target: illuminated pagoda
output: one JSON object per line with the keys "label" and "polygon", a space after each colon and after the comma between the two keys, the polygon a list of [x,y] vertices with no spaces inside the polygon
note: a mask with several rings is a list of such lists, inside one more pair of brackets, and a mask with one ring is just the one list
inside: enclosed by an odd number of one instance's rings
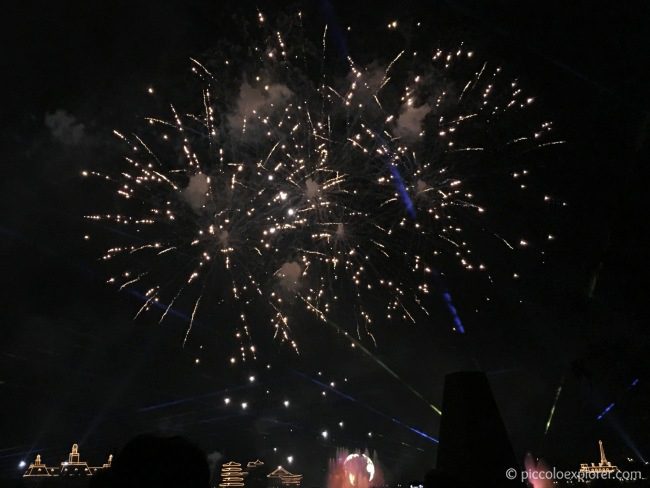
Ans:
{"label": "illuminated pagoda", "polygon": [[244,478],[248,473],[242,470],[241,464],[233,461],[231,461],[222,465],[221,474],[222,481],[218,486],[222,488],[237,487],[244,487]]}
{"label": "illuminated pagoda", "polygon": [[267,476],[268,471],[265,463],[258,459],[257,460],[248,462],[246,466],[247,475],[245,481],[245,488],[267,488],[268,482]]}
{"label": "illuminated pagoda", "polygon": [[34,462],[30,464],[22,476],[30,480],[36,481],[45,477],[54,478],[64,477],[73,478],[82,478],[89,477],[95,474],[99,471],[110,468],[112,463],[112,455],[109,455],[107,462],[100,466],[89,466],[86,461],[81,461],[78,449],[78,444],[73,444],[67,461],[63,461],[60,466],[54,467],[49,467],[43,463],[40,454],[37,455]]}
{"label": "illuminated pagoda", "polygon": [[37,454],[34,462],[30,464],[28,468],[23,475],[23,477],[50,477],[58,475],[57,468],[52,467],[48,467],[42,463],[40,454]]}
{"label": "illuminated pagoda", "polygon": [[258,469],[264,466],[265,463],[258,459],[254,461],[249,461],[247,464],[247,471],[253,470],[254,469]]}
{"label": "illuminated pagoda", "polygon": [[73,444],[71,452],[69,454],[68,461],[61,462],[60,476],[91,476],[92,473],[86,461],[80,461],[80,456],[78,450],[78,444]]}
{"label": "illuminated pagoda", "polygon": [[108,457],[107,462],[105,463],[100,467],[90,467],[92,474],[94,474],[101,470],[110,468],[112,464],[113,455],[111,453]]}
{"label": "illuminated pagoda", "polygon": [[619,468],[606,459],[603,443],[599,439],[600,461],[598,464],[592,462],[591,464],[584,463],[580,465],[580,473],[586,476],[587,479],[597,478],[600,474],[607,474],[619,471]]}
{"label": "illuminated pagoda", "polygon": [[279,467],[267,475],[268,482],[268,486],[276,488],[285,487],[298,487],[301,485],[303,476],[299,474],[295,474],[291,473],[287,470],[281,466],[277,466]]}
{"label": "illuminated pagoda", "polygon": [[269,474],[263,461],[257,459],[254,461],[250,461],[246,464],[244,469],[242,469],[242,464],[232,461],[223,464],[221,468],[221,481],[218,486],[221,488],[299,488],[302,482],[303,476],[299,474],[294,474],[280,466]]}

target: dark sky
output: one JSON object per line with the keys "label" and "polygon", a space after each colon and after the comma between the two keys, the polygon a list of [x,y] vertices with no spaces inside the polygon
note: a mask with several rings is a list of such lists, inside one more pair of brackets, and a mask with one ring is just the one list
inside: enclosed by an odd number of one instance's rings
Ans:
{"label": "dark sky", "polygon": [[[309,474],[309,484],[318,485],[336,446],[375,450],[390,479],[418,478],[434,462],[436,445],[404,427],[404,423],[436,436],[439,421],[426,406],[364,356],[346,351],[332,332],[312,327],[313,342],[299,359],[283,350],[273,354],[271,371],[260,364],[229,370],[219,349],[180,346],[186,323],[181,317],[160,328],[153,316],[131,321],[140,304],[138,296],[116,293],[104,285],[105,270],[96,259],[101,250],[82,241],[88,223],[82,219],[91,200],[104,198],[84,189],[78,173],[89,164],[107,164],[120,156],[111,139],[112,128],[132,127],[146,113],[141,103],[148,84],[169,88],[170,98],[184,86],[189,57],[204,54],[223,39],[238,36],[238,18],[255,16],[258,5],[269,17],[296,4],[268,7],[250,2],[176,1],[152,2],[22,2],[11,7],[3,54],[3,80],[8,83],[3,104],[0,246],[3,266],[2,323],[0,342],[0,469],[5,477],[15,475],[17,463],[40,452],[49,464],[60,461],[73,441],[81,442],[82,455],[97,463],[138,432],[156,430],[188,436],[207,451],[241,459],[260,456],[278,465],[294,454],[296,470]],[[543,265],[532,265],[524,283],[497,287],[494,304],[473,316],[468,285],[450,276],[450,284],[469,334],[452,337],[443,310],[432,324],[378,331],[380,357],[427,398],[440,405],[444,374],[458,369],[479,368],[487,372],[517,452],[530,450],[561,466],[596,460],[596,441],[603,438],[611,458],[650,456],[649,339],[646,310],[647,217],[645,163],[648,159],[648,69],[650,8],[644,1],[604,6],[586,2],[455,1],[420,2],[332,2],[330,11],[317,1],[302,4],[315,26],[333,20],[356,29],[349,51],[392,49],[391,41],[374,40],[373,32],[395,18],[405,25],[420,18],[443,47],[464,43],[500,61],[525,82],[567,143],[539,168],[537,183],[568,201],[568,206],[550,216],[559,238]],[[51,135],[45,116],[62,109],[84,125],[81,143],[66,144]],[[553,426],[544,438],[544,425],[559,382],[564,383]],[[222,403],[225,396],[252,404],[246,414]],[[334,381],[347,398],[330,391],[325,398],[318,383]],[[196,334],[210,345],[211,321],[205,319]],[[604,420],[595,418],[612,401],[617,405]],[[318,435],[326,427],[331,435],[326,441]],[[280,403],[290,397],[289,410]]]}

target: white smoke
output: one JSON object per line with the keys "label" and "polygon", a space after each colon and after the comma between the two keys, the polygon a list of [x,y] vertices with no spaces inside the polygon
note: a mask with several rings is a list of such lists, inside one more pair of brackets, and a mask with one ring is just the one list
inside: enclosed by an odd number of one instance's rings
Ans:
{"label": "white smoke", "polygon": [[245,81],[241,86],[236,108],[234,113],[228,116],[229,123],[232,128],[241,130],[244,126],[245,121],[255,112],[268,105],[275,105],[284,101],[290,97],[293,93],[286,85],[278,84],[273,84],[262,87],[254,87]]}
{"label": "white smoke", "polygon": [[223,454],[217,451],[213,451],[206,456],[210,471],[210,480],[216,475],[217,466],[219,462],[223,457]]}
{"label": "white smoke", "polygon": [[305,181],[305,193],[308,199],[313,200],[318,196],[320,189],[320,185],[315,181],[308,177]]}
{"label": "white smoke", "polygon": [[431,189],[431,186],[429,185],[424,181],[420,179],[419,178],[416,182],[416,196],[422,196]]}
{"label": "white smoke", "polygon": [[229,247],[229,239],[230,235],[228,231],[224,230],[219,234],[218,238],[221,245],[223,249],[225,249]]}
{"label": "white smoke", "polygon": [[196,174],[191,176],[187,187],[183,189],[181,194],[183,198],[192,208],[196,213],[200,210],[206,202],[207,198],[207,194],[209,187],[209,178],[205,175],[201,173]]}
{"label": "white smoke", "polygon": [[394,131],[395,135],[408,139],[413,139],[419,136],[422,130],[422,123],[427,114],[431,111],[431,107],[425,104],[417,107],[410,103],[407,103],[402,106]]}
{"label": "white smoke", "polygon": [[285,262],[276,273],[281,287],[286,291],[292,292],[296,290],[299,286],[300,277],[302,273],[302,269],[299,263],[294,261]]}
{"label": "white smoke", "polygon": [[61,144],[69,146],[75,146],[81,143],[84,136],[85,127],[83,123],[77,122],[76,118],[64,110],[60,109],[52,113],[46,114],[44,120],[45,125],[50,131],[52,137]]}
{"label": "white smoke", "polygon": [[361,76],[357,76],[353,70],[349,72],[346,78],[348,84],[356,82],[357,83],[355,96],[361,95],[376,94],[379,90],[382,84],[386,79],[386,68],[376,62],[373,62],[363,68],[361,72]]}
{"label": "white smoke", "polygon": [[343,240],[346,236],[345,227],[343,223],[339,223],[338,222],[337,227],[335,234],[337,239],[339,240]]}

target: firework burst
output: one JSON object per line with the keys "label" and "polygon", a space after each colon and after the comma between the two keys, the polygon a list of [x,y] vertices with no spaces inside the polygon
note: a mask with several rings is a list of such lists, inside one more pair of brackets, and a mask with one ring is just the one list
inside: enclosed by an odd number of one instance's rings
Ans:
{"label": "firework burst", "polygon": [[[203,306],[219,304],[238,313],[234,332],[242,361],[256,353],[249,315],[263,313],[275,337],[299,350],[292,333],[296,315],[304,310],[326,323],[334,316],[352,334],[371,337],[374,318],[414,322],[426,315],[436,256],[447,256],[466,270],[492,275],[469,239],[485,226],[480,223],[484,207],[471,191],[495,173],[524,178],[528,171],[511,172],[518,155],[559,142],[550,138],[551,122],[531,123],[524,113],[533,100],[495,66],[476,60],[475,54],[463,48],[416,53],[398,52],[388,62],[359,66],[349,57],[344,77],[328,73],[327,27],[319,50],[307,50],[305,33],[294,28],[291,42],[280,32],[268,29],[262,13],[257,18],[265,41],[248,47],[249,57],[233,62],[227,57],[191,62],[200,90],[200,109],[190,114],[171,106],[166,115],[148,118],[149,127],[137,134],[114,133],[128,148],[122,167],[115,172],[85,171],[83,175],[100,177],[115,186],[119,210],[87,216],[110,224],[112,245],[102,256],[122,270],[107,280],[119,288],[136,287],[146,296],[138,314],[152,308],[160,309],[160,322],[183,303],[189,317],[186,341]],[[321,64],[315,77],[306,66]],[[454,330],[463,332],[460,320],[456,315]],[[506,247],[518,247],[494,233]],[[444,294],[449,307],[456,314],[448,293]],[[295,23],[301,25],[301,14],[296,14]]]}

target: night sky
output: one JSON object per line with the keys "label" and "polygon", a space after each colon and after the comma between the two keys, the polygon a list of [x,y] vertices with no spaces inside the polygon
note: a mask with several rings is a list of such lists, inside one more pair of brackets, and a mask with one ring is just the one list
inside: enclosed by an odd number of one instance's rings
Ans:
{"label": "night sky", "polygon": [[[597,440],[603,438],[611,461],[650,456],[650,335],[647,329],[647,216],[645,167],[648,161],[649,5],[640,1],[605,7],[591,2],[441,1],[419,2],[273,2],[273,7],[251,2],[165,1],[152,2],[25,2],[11,7],[3,54],[4,99],[0,229],[3,282],[0,348],[0,473],[14,477],[20,460],[30,462],[38,451],[49,465],[60,462],[73,442],[80,442],[81,457],[98,464],[138,432],[157,431],[188,436],[216,460],[262,458],[274,465],[295,457],[291,469],[305,474],[308,486],[323,484],[327,462],[338,447],[375,451],[388,480],[418,479],[435,463],[436,444],[408,427],[437,437],[439,418],[404,386],[330,330],[305,318],[302,355],[272,344],[262,361],[235,367],[227,365],[228,352],[214,340],[215,316],[200,320],[188,346],[181,347],[188,319],[181,312],[161,327],[153,314],[131,320],[143,302],[136,293],[119,293],[105,285],[107,270],[98,259],[103,246],[83,240],[89,204],[112,199],[85,186],[79,172],[87,166],[103,167],[121,158],[111,130],[134,128],[147,115],[146,88],[153,84],[166,99],[183,101],[190,57],[203,55],[225,40],[241,41],[241,18],[255,18],[259,7],[268,17],[302,8],[320,37],[324,22],[353,26],[350,54],[379,59],[410,35],[405,30],[383,38],[374,34],[396,18],[402,26],[421,20],[434,44],[453,47],[461,43],[507,67],[536,96],[537,109],[555,122],[555,131],[568,143],[548,153],[535,168],[535,183],[568,203],[542,216],[506,207],[490,217],[513,227],[534,228],[542,217],[558,237],[543,261],[524,264],[523,280],[495,284],[490,304],[475,312],[478,291],[460,275],[450,274],[447,281],[468,333],[450,334],[451,320],[442,302],[436,305],[430,322],[413,325],[375,324],[378,346],[367,345],[409,385],[439,406],[445,373],[465,369],[485,370],[518,455],[531,451],[557,466],[576,467],[579,462],[597,461]],[[564,385],[548,435],[544,435],[545,424],[559,383]],[[63,134],[52,127],[71,116]],[[601,421],[596,418],[613,401],[616,405]]]}

